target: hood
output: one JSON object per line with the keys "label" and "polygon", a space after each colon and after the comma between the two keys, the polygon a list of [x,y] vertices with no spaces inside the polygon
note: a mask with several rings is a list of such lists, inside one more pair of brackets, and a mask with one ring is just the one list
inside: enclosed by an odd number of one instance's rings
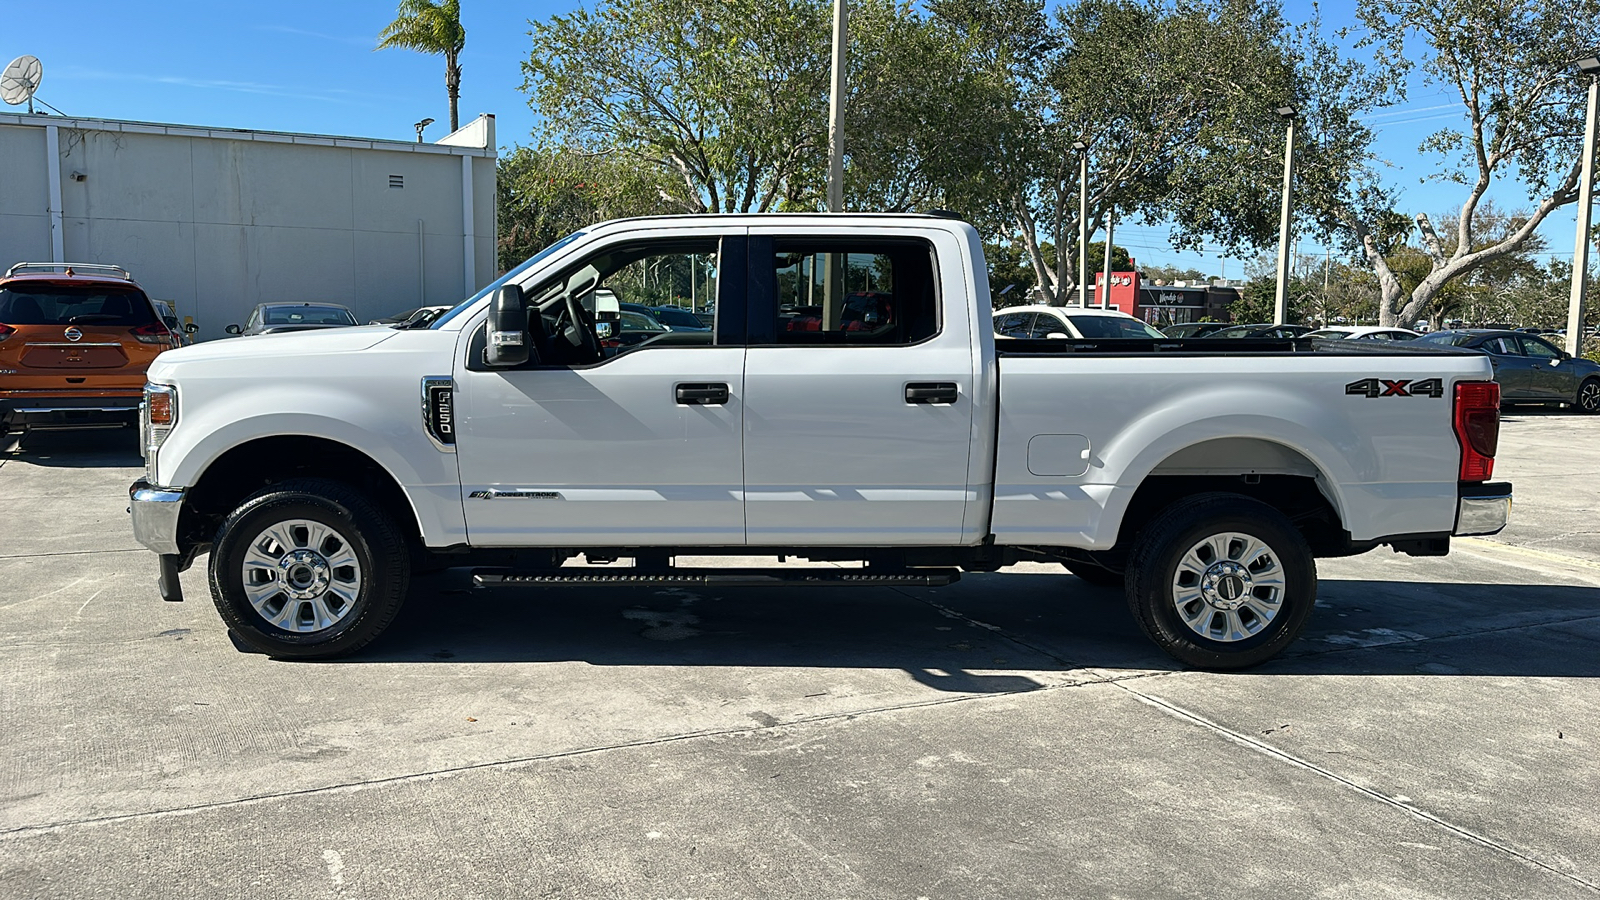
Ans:
{"label": "hood", "polygon": [[181,363],[227,359],[285,357],[350,353],[366,350],[398,334],[392,327],[379,325],[344,327],[282,333],[250,335],[210,341],[164,352],[152,363],[151,372]]}

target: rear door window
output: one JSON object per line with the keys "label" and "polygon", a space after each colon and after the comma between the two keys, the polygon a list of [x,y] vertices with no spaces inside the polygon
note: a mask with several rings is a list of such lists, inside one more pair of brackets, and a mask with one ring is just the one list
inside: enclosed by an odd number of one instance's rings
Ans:
{"label": "rear door window", "polygon": [[136,289],[107,285],[13,284],[0,291],[0,323],[11,325],[93,325],[123,327],[136,327],[156,323],[155,313],[144,294]]}
{"label": "rear door window", "polygon": [[920,240],[835,238],[775,240],[772,270],[775,278],[777,308],[773,343],[783,344],[910,345],[937,335],[939,327],[932,247]]}

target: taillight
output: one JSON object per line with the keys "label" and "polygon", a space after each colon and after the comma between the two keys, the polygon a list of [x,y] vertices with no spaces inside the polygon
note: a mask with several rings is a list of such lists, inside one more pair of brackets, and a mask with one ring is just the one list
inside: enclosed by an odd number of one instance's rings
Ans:
{"label": "taillight", "polygon": [[1462,450],[1459,477],[1460,481],[1479,482],[1487,481],[1492,475],[1494,459],[1498,444],[1500,401],[1500,385],[1495,382],[1462,382],[1455,385],[1454,412],[1454,429]]}
{"label": "taillight", "polygon": [[12,334],[16,332],[16,329],[8,325],[0,324],[0,342],[4,341]]}
{"label": "taillight", "polygon": [[139,342],[147,344],[162,344],[172,346],[172,333],[162,324],[158,322],[153,322],[146,325],[133,328],[131,333]]}

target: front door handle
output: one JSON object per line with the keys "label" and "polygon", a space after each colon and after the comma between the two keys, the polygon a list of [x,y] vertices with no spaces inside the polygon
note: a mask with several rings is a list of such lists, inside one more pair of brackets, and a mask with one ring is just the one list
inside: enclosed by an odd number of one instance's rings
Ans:
{"label": "front door handle", "polygon": [[727,403],[731,397],[728,384],[712,383],[685,383],[676,385],[675,392],[676,403],[680,405],[722,405]]}
{"label": "front door handle", "polygon": [[956,402],[958,397],[958,386],[954,383],[908,383],[905,387],[905,401],[909,404],[952,404]]}

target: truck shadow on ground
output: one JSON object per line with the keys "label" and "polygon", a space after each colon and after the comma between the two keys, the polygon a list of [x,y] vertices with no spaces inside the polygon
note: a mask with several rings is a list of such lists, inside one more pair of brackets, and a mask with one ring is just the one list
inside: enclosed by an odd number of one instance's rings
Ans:
{"label": "truck shadow on ground", "polygon": [[69,431],[40,431],[17,434],[0,435],[0,461],[14,460],[36,466],[55,468],[140,468],[144,463],[139,450],[137,428],[116,428]]}
{"label": "truck shadow on ground", "polygon": [[[1044,686],[1036,675],[1094,668],[1106,675],[1183,669],[1148,640],[1133,622],[1119,590],[1091,587],[1068,574],[1012,573],[971,575],[949,588],[774,588],[718,590],[590,588],[515,588],[472,591],[460,570],[417,579],[407,608],[383,639],[347,662],[438,662],[465,663],[579,661],[598,666],[692,666],[894,668],[935,689],[966,693],[1015,692]],[[1318,606],[1304,634],[1283,656],[1249,672],[1253,674],[1396,675],[1600,676],[1600,588],[1564,585],[1477,584],[1324,580]]]}

